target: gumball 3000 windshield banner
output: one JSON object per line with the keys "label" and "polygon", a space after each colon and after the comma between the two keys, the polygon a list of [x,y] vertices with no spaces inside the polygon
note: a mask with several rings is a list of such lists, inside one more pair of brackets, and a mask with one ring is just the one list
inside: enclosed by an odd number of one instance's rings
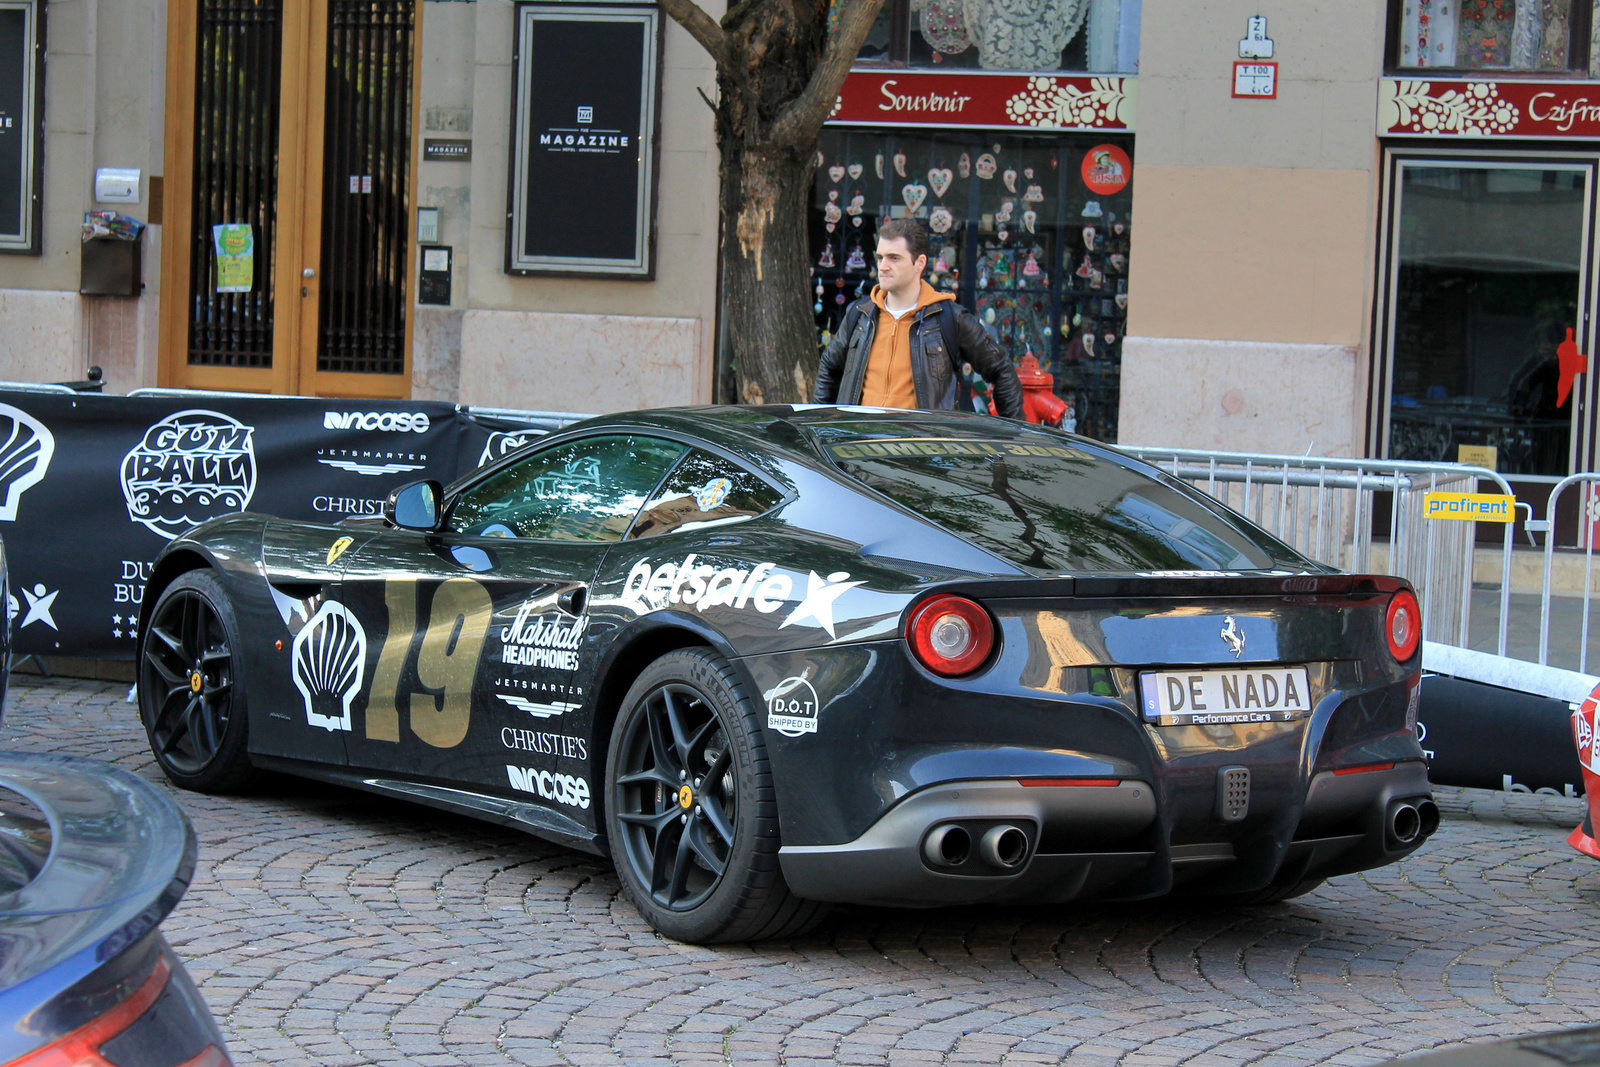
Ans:
{"label": "gumball 3000 windshield banner", "polygon": [[127,659],[135,655],[139,606],[152,561],[164,545],[204,521],[245,511],[323,522],[379,513],[390,489],[422,477],[447,481],[540,435],[539,429],[480,421],[445,403],[201,395],[115,396],[0,390],[0,529],[11,565],[13,634],[17,653]]}

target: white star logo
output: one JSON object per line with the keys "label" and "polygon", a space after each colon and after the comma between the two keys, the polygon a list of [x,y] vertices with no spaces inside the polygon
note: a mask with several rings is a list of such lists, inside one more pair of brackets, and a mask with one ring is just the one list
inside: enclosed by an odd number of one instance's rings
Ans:
{"label": "white star logo", "polygon": [[832,637],[836,637],[833,616],[834,601],[848,589],[864,584],[864,580],[846,581],[849,577],[849,572],[834,572],[825,580],[814,571],[809,571],[806,595],[780,626],[780,629],[807,619],[813,620],[812,625],[820,626]]}
{"label": "white star logo", "polygon": [[24,618],[19,628],[25,627],[37,621],[43,621],[53,630],[58,629],[50,610],[60,590],[47,592],[43,583],[37,583],[32,591],[25,589],[21,590],[28,603]]}

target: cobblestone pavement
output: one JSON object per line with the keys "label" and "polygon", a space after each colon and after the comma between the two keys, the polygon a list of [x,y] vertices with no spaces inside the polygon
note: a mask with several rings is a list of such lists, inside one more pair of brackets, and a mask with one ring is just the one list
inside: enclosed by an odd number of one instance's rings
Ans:
{"label": "cobblestone pavement", "polygon": [[[1163,903],[1042,909],[849,910],[793,943],[696,948],[657,938],[623,899],[607,863],[503,829],[341,789],[279,779],[254,796],[217,798],[175,792],[201,837],[196,883],[164,928],[215,1009],[240,1064],[894,1064],[1363,1064],[1438,1045],[1540,1031],[1600,1019],[1600,866],[1564,845],[1582,802],[1558,798],[1446,790],[1444,829],[1405,864],[1337,880],[1294,903],[1254,909],[1208,910]],[[5,747],[97,756],[159,781],[123,685],[16,677],[1,738]]]}

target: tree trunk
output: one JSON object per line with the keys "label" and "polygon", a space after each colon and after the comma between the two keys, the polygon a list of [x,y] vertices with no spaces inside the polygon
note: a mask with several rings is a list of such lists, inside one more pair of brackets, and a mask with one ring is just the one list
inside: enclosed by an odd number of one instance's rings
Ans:
{"label": "tree trunk", "polygon": [[734,374],[737,402],[753,404],[809,402],[819,357],[812,314],[806,215],[818,135],[884,0],[760,0],[733,0],[719,23],[691,0],[659,0],[661,7],[707,49],[716,62],[719,99],[714,106],[720,159],[720,239],[723,264],[721,311],[722,352]]}
{"label": "tree trunk", "polygon": [[721,306],[726,356],[736,377],[738,402],[748,404],[811,402],[818,361],[808,266],[806,213],[814,162],[814,148],[804,152],[764,144],[749,150],[725,137],[721,146],[723,177],[723,290]]}

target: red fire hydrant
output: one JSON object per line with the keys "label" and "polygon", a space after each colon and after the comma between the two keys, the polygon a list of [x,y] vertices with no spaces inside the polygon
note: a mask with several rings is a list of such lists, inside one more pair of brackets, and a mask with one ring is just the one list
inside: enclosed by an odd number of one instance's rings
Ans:
{"label": "red fire hydrant", "polygon": [[[1018,368],[1018,377],[1024,391],[1024,415],[1027,422],[1058,427],[1069,406],[1052,392],[1053,376],[1040,369],[1032,352],[1026,352]],[[991,400],[990,409],[992,414],[998,414]]]}

